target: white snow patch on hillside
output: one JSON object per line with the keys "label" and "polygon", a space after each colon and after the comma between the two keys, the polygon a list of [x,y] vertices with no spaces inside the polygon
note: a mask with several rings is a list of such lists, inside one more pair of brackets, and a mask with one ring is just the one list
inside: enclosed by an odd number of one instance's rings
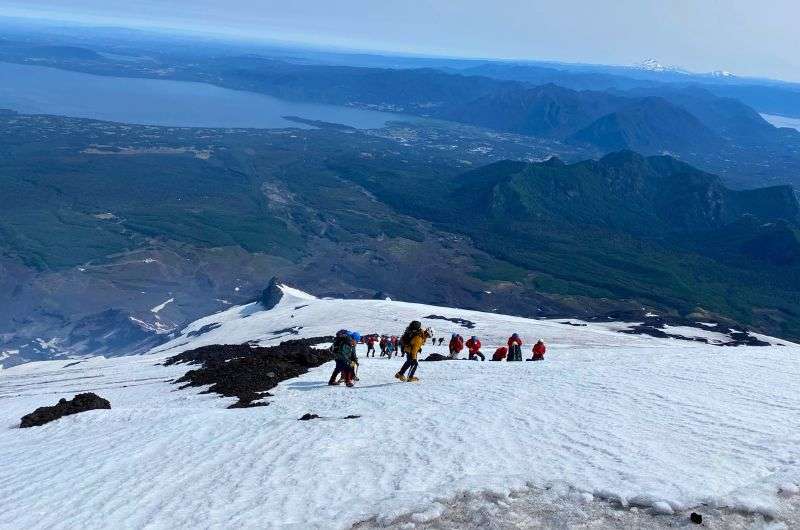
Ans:
{"label": "white snow patch on hillside", "polygon": [[171,298],[149,310],[153,313],[157,314],[162,310],[169,304],[173,302],[174,302],[174,298]]}
{"label": "white snow patch on hillside", "polygon": [[55,337],[47,340],[40,338],[36,338],[35,341],[41,349],[46,350],[55,350],[58,346],[59,342],[61,342],[60,338]]}
{"label": "white snow patch on hillside", "polygon": [[[31,363],[0,371],[0,499],[0,528],[344,528],[363,520],[392,520],[404,514],[421,524],[437,520],[444,502],[464,491],[489,491],[501,498],[521,489],[559,484],[587,498],[607,499],[660,512],[687,510],[702,503],[780,516],[779,503],[799,483],[800,347],[725,347],[618,333],[603,323],[577,327],[555,322],[380,300],[322,300],[286,290],[275,309],[263,312],[257,304],[232,308],[191,324],[178,339],[147,356],[86,360],[72,367],[68,360]],[[302,336],[330,335],[340,328],[399,333],[409,320],[435,314],[474,322],[472,330],[438,319],[421,319],[440,335],[455,331],[482,336],[488,353],[515,331],[528,343],[543,337],[550,345],[545,363],[506,363],[455,361],[420,364],[418,384],[398,383],[392,376],[403,360],[366,359],[361,345],[360,382],[353,389],[327,386],[331,363],[273,388],[269,407],[227,410],[233,399],[219,398],[195,388],[180,390],[169,382],[194,367],[156,365],[168,355],[190,347],[219,342],[273,341],[273,332],[297,325]],[[73,415],[32,430],[14,428],[23,414],[83,391],[93,391],[110,400],[113,409]],[[214,322],[222,326],[190,339],[186,334]],[[297,418],[310,411],[323,418],[301,423]],[[427,345],[423,355],[447,349]]]}
{"label": "white snow patch on hillside", "polygon": [[279,286],[285,296],[291,299],[306,300],[316,300],[317,297],[305,292],[295,288],[285,285],[281,284]]}
{"label": "white snow patch on hillside", "polygon": [[130,315],[129,320],[141,328],[141,329],[161,335],[170,333],[175,330],[175,326],[160,321],[158,315],[156,315],[156,320],[151,323]]}
{"label": "white snow patch on hillside", "polygon": [[[722,344],[730,342],[731,338],[727,335],[709,330],[686,326],[677,326],[665,325],[663,331],[669,334],[690,337],[707,339],[710,344]],[[774,338],[769,340],[773,342]]]}

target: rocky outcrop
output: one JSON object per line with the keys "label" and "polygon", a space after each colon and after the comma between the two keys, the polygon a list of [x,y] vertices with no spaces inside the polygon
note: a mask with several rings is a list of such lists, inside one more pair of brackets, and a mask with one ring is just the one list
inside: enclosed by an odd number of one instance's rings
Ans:
{"label": "rocky outcrop", "polygon": [[283,294],[279,286],[281,282],[277,277],[273,277],[270,281],[268,286],[262,292],[258,300],[261,305],[267,310],[274,308],[282,298]]}
{"label": "rocky outcrop", "polygon": [[60,399],[57,405],[37,408],[34,412],[22,417],[20,427],[25,428],[40,426],[65,416],[98,409],[110,409],[111,406],[109,401],[93,393],[83,393],[75,396],[72,400]]}
{"label": "rocky outcrop", "polygon": [[314,345],[333,341],[333,336],[308,339],[290,340],[273,347],[254,347],[248,344],[234,345],[217,345],[207,346],[184,352],[168,359],[165,364],[170,365],[182,363],[199,364],[200,368],[189,371],[175,382],[184,384],[181,388],[211,385],[207,392],[213,392],[228,397],[235,397],[239,400],[229,408],[263,406],[268,403],[258,401],[270,395],[267,391],[275,387],[282,381],[300,376],[311,369],[334,359],[329,349],[316,349]]}

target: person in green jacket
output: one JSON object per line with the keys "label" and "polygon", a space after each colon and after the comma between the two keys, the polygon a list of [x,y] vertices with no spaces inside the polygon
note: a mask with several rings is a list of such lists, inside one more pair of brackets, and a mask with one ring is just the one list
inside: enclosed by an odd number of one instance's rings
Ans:
{"label": "person in green jacket", "polygon": [[355,368],[358,364],[358,359],[356,353],[356,346],[360,338],[360,334],[356,332],[349,332],[345,330],[341,330],[335,337],[331,350],[336,364],[328,383],[331,386],[340,384],[337,378],[341,373],[347,387],[354,387]]}

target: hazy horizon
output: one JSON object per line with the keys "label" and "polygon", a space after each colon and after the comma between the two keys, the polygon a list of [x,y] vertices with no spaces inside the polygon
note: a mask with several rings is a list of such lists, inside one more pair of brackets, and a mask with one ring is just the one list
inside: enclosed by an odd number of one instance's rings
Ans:
{"label": "hazy horizon", "polygon": [[68,7],[56,0],[0,1],[5,16],[60,20],[77,23],[196,32],[241,39],[280,42],[355,51],[429,56],[544,61],[608,65],[632,65],[648,58],[696,72],[730,71],[738,75],[800,81],[800,57],[794,52],[799,44],[793,21],[800,19],[800,5],[788,0],[771,0],[767,10],[746,0],[695,2],[691,0],[678,0],[668,3],[638,0],[565,0],[558,3],[535,1],[507,0],[488,6],[477,0],[464,0],[457,6],[429,0],[419,0],[413,4],[389,1],[377,5],[367,0],[345,0],[333,4],[319,0],[290,5],[272,0],[231,0],[223,6],[212,0],[173,0],[169,2],[149,0],[72,0]]}

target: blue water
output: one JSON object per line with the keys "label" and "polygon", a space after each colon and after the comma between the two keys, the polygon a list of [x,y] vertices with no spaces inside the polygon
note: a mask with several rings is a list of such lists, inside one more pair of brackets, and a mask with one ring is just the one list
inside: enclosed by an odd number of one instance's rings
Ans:
{"label": "blue water", "polygon": [[200,83],[151,79],[124,78],[101,76],[30,65],[20,65],[0,62],[0,107],[28,114],[49,114],[148,125],[191,127],[307,128],[308,126],[286,120],[281,116],[293,116],[347,125],[362,129],[383,127],[387,121],[408,121],[414,118],[402,115],[331,105],[292,102],[257,93],[233,90]]}
{"label": "blue water", "polygon": [[771,124],[776,127],[781,127],[792,128],[800,130],[800,118],[795,118],[787,117],[776,115],[765,114],[761,114],[762,117]]}

